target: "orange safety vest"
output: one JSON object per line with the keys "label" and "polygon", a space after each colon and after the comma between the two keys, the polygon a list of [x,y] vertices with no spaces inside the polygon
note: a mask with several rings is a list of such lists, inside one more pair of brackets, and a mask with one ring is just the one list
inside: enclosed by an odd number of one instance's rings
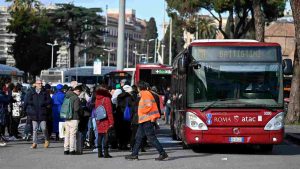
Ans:
{"label": "orange safety vest", "polygon": [[140,91],[140,96],[141,96],[138,107],[138,116],[139,118],[138,123],[141,123],[145,122],[150,121],[154,122],[156,119],[160,118],[160,113],[159,113],[157,105],[153,96],[149,91],[143,90],[144,91]]}

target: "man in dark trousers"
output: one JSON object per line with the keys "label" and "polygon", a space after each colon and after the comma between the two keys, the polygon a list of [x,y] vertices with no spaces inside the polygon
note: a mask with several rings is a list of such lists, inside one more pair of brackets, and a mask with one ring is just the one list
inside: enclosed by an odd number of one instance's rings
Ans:
{"label": "man in dark trousers", "polygon": [[161,161],[169,157],[158,140],[155,133],[155,129],[153,124],[160,116],[157,105],[153,96],[150,91],[147,90],[147,86],[144,81],[143,83],[142,81],[138,83],[138,86],[140,98],[140,99],[138,107],[138,124],[139,122],[138,130],[136,134],[136,140],[131,155],[125,156],[125,159],[130,160],[138,160],[138,154],[142,144],[142,139],[146,134],[147,138],[157,150],[160,154],[158,158],[154,159],[160,161]]}

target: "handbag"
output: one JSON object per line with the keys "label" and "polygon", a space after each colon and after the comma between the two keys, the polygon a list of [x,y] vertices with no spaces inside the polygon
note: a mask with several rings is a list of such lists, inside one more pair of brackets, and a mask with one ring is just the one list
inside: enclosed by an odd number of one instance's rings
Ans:
{"label": "handbag", "polygon": [[126,105],[123,115],[123,119],[126,121],[130,121],[131,119],[131,109],[128,103],[128,98],[126,101]]}

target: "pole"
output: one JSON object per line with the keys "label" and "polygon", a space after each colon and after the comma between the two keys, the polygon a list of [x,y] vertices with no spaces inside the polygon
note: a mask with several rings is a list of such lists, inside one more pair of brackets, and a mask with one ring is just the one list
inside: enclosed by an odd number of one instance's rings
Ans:
{"label": "pole", "polygon": [[110,52],[108,52],[108,66],[110,66]]}
{"label": "pole", "polygon": [[128,69],[129,56],[129,35],[127,38],[127,57],[126,66]]}
{"label": "pole", "polygon": [[117,59],[117,70],[123,70],[124,64],[124,39],[125,21],[125,1],[127,0],[119,0],[119,13],[118,30],[118,42]]}
{"label": "pole", "polygon": [[104,46],[106,46],[106,42],[107,32],[108,18],[108,5],[106,5],[106,12],[105,25],[105,31],[104,42]]}
{"label": "pole", "polygon": [[147,57],[146,58],[148,64],[149,54],[149,40],[147,40]]}
{"label": "pole", "polygon": [[162,45],[162,64],[164,64],[164,49],[165,45],[163,43]]}
{"label": "pole", "polygon": [[52,53],[51,62],[51,68],[53,68],[53,60],[54,50],[53,52],[54,48],[54,45],[51,45],[52,49]]}
{"label": "pole", "polygon": [[169,43],[169,65],[173,64],[172,63],[172,18],[170,18],[170,28]]}
{"label": "pole", "polygon": [[154,63],[156,63],[157,53],[157,43],[158,39],[156,37],[155,42],[155,48],[154,59]]}

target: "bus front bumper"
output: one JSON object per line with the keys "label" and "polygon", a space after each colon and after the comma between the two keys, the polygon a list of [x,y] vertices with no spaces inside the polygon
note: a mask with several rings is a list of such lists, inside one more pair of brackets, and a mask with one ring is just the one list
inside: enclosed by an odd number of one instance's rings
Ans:
{"label": "bus front bumper", "polygon": [[273,131],[265,131],[263,127],[211,127],[206,131],[201,131],[193,130],[185,126],[182,132],[183,140],[187,145],[198,144],[279,144],[283,142],[284,136],[284,129]]}

